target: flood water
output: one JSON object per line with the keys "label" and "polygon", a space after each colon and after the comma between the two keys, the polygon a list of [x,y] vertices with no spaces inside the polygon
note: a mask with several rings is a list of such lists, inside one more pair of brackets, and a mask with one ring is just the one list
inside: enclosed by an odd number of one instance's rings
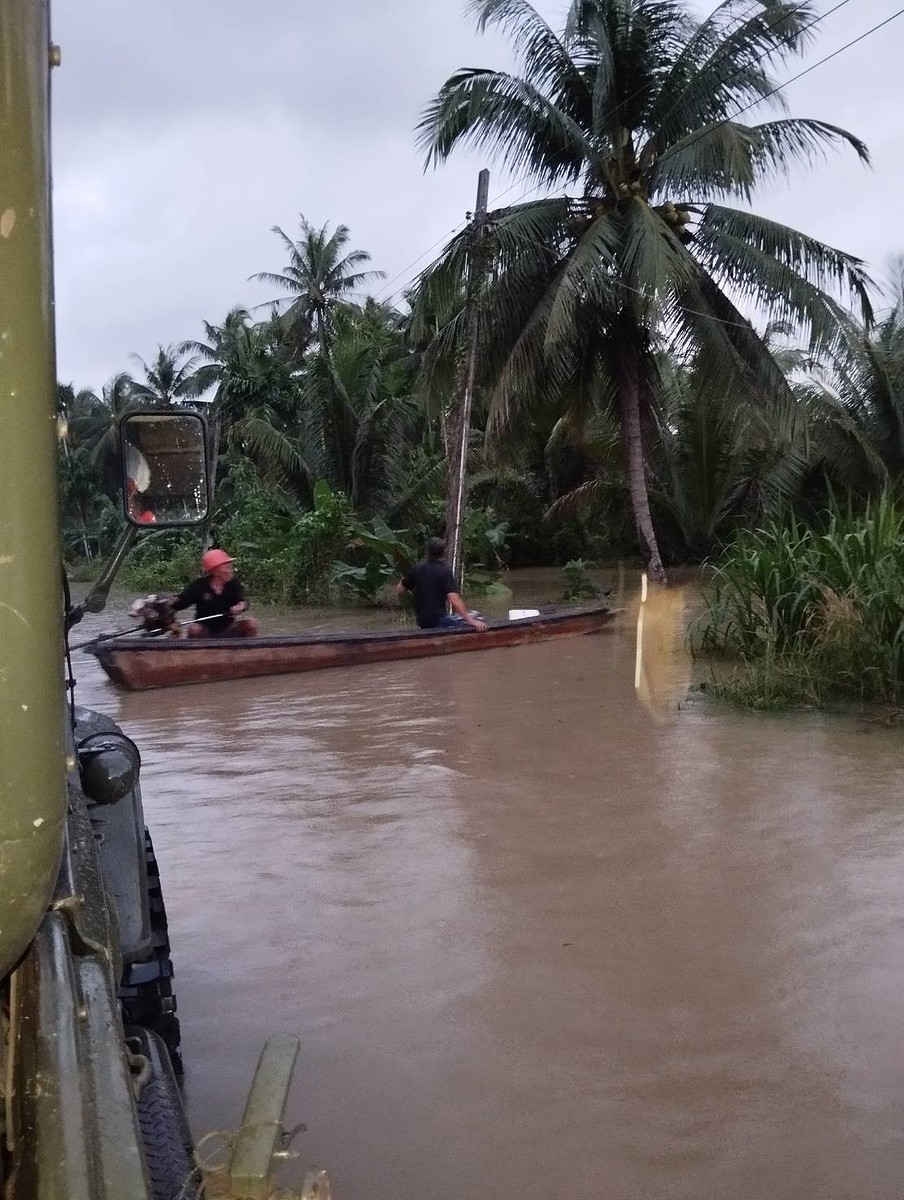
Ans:
{"label": "flood water", "polygon": [[[141,745],[145,797],[169,908],[190,1113],[196,1133],[236,1126],[261,1044],[269,1032],[296,1032],[301,1048],[287,1124],[308,1124],[297,1145],[306,1161],[329,1167],[338,1200],[550,1200],[726,1200],[892,1200],[904,1194],[904,734],[867,720],[810,714],[763,716],[734,713],[688,695],[689,666],[674,652],[657,672],[655,706],[642,705],[634,691],[634,580],[626,581],[624,617],[599,636],[507,650],[129,695],[118,694],[87,656],[79,655],[80,702],[105,709]],[[556,596],[557,574],[516,577],[514,604]],[[274,612],[264,624],[278,630],[329,619]]]}

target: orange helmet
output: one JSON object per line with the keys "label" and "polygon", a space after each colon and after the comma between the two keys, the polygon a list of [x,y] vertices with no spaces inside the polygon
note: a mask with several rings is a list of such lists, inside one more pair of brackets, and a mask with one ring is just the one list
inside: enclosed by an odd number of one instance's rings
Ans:
{"label": "orange helmet", "polygon": [[218,567],[227,563],[234,562],[233,558],[221,549],[211,549],[204,553],[201,560],[201,568],[204,573],[208,574]]}

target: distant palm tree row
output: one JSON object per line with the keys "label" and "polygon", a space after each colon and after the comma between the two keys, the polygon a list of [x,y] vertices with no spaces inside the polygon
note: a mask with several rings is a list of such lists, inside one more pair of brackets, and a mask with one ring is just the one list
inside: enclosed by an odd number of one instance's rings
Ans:
{"label": "distant palm tree row", "polygon": [[[750,108],[781,104],[774,68],[804,50],[817,8],[799,0],[725,0],[702,22],[679,0],[573,0],[561,30],[554,30],[526,0],[474,0],[470,6],[480,29],[496,27],[511,40],[518,72],[466,68],[449,77],[423,115],[419,138],[429,163],[443,163],[458,146],[478,147],[542,195],[490,212],[478,258],[471,227],[455,238],[407,295],[404,313],[362,296],[376,278],[366,251],[350,249],[350,230],[301,222],[298,240],[275,228],[288,260],[282,270],[256,275],[282,292],[261,321],[236,307],[217,325],[204,323],[204,339],[163,349],[133,377],[119,375],[97,395],[60,389],[71,436],[64,471],[75,545],[91,548],[89,528],[105,507],[91,504],[89,484],[111,422],[133,403],[205,404],[215,433],[221,479],[235,462],[251,463],[261,484],[310,508],[316,481],[324,479],[364,517],[380,516],[396,528],[425,528],[442,510],[446,420],[459,385],[468,302],[479,315],[478,383],[471,450],[471,504],[507,521],[515,562],[640,554],[656,578],[667,561],[702,559],[743,524],[791,505],[815,511],[833,487],[863,498],[899,479],[904,468],[904,304],[899,276],[892,307],[876,323],[864,263],[803,233],[747,211],[756,186],[838,145],[869,161],[860,139],[823,121],[790,117],[743,120]],[[762,314],[760,330],[746,313]]]}

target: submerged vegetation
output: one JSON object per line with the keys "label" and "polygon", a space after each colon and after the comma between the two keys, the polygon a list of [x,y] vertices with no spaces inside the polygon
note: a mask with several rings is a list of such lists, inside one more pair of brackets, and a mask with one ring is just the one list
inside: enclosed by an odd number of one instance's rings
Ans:
{"label": "submerged vegetation", "polygon": [[754,707],[771,708],[795,704],[819,704],[842,699],[898,704],[904,696],[904,506],[886,492],[858,513],[833,504],[817,523],[808,526],[791,517],[739,535],[718,560],[708,589],[707,608],[699,636],[700,649],[738,660],[742,668],[712,684],[715,692]]}
{"label": "submerged vegetation", "polygon": [[[841,695],[896,701],[901,683],[901,482],[904,471],[904,290],[900,268],[880,321],[873,314],[866,266],[851,255],[750,211],[758,186],[839,147],[866,163],[868,150],[856,136],[826,123],[787,115],[775,69],[807,49],[818,9],[800,0],[725,0],[702,22],[682,0],[573,0],[561,29],[553,29],[526,0],[471,0],[479,29],[497,28],[516,51],[517,71],[460,69],[443,84],[422,115],[419,140],[429,162],[440,165],[461,146],[477,146],[542,195],[493,210],[458,234],[394,307],[377,288],[380,276],[344,225],[299,224],[297,239],[276,228],[285,265],[257,275],[279,293],[263,320],[237,306],[196,340],[162,348],[96,392],[60,386],[58,403],[69,432],[61,457],[66,553],[70,564],[104,555],[116,533],[115,486],[109,463],[117,419],[138,404],[190,405],[206,411],[215,444],[216,505],[207,537],[232,549],[257,597],[295,604],[347,599],[376,604],[428,534],[441,532],[450,432],[471,316],[478,327],[465,548],[471,588],[493,587],[506,566],[564,565],[567,595],[588,596],[587,562],[642,561],[655,578],[670,564],[716,562],[703,648],[738,659],[741,673],[718,686],[746,700],[817,703]],[[175,587],[193,567],[198,545],[187,537],[150,535],[128,570],[134,586]]]}

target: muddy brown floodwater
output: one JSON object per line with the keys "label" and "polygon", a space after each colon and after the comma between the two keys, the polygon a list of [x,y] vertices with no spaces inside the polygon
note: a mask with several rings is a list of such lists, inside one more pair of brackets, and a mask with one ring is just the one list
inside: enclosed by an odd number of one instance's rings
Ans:
{"label": "muddy brown floodwater", "polygon": [[[600,636],[480,654],[120,696],[82,654],[80,700],[109,711],[142,746],[146,811],[160,860],[175,954],[189,1109],[196,1132],[236,1126],[261,1043],[270,1031],[295,1031],[302,1043],[288,1121],[309,1125],[299,1143],[304,1159],[329,1167],[339,1200],[550,1200],[896,1199],[904,1194],[904,740],[901,733],[858,719],[817,715],[753,716],[687,700],[688,668],[676,655],[660,683],[658,719],[634,698],[634,610]],[[516,578],[516,603],[556,594],[555,575]],[[273,613],[269,628],[348,624],[351,618]]]}

